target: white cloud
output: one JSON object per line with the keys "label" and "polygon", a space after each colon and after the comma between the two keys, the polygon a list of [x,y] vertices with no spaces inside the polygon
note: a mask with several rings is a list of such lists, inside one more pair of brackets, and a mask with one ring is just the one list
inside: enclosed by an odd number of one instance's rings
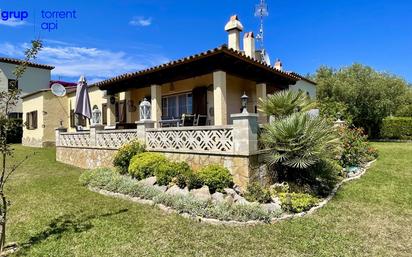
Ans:
{"label": "white cloud", "polygon": [[9,19],[5,21],[5,20],[0,19],[0,25],[8,26],[10,27],[14,27],[26,25],[29,24],[26,21],[17,19],[15,18],[9,18]]}
{"label": "white cloud", "polygon": [[129,21],[129,25],[135,26],[139,26],[143,27],[150,26],[152,23],[152,17],[146,18],[142,16],[135,16],[137,17],[133,17],[131,21]]}
{"label": "white cloud", "polygon": [[[170,61],[166,58],[158,53],[142,53],[138,55],[129,55],[122,51],[115,51],[83,46],[76,46],[60,44],[46,44],[40,52],[36,60],[39,63],[55,66],[55,69],[51,71],[54,77],[59,76],[68,79],[76,81],[80,75],[85,75],[90,83],[95,82],[128,72],[131,72],[147,68],[151,66],[160,64]],[[27,44],[13,45],[9,43],[0,43],[0,53],[15,58],[22,58],[24,50],[28,46]]]}

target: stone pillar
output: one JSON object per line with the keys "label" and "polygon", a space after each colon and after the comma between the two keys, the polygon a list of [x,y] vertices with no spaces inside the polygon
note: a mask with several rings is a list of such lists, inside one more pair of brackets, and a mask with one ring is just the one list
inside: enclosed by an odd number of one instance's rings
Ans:
{"label": "stone pillar", "polygon": [[234,153],[235,155],[250,156],[256,154],[258,149],[258,124],[257,120],[259,115],[252,113],[241,113],[239,114],[232,114],[231,117],[233,121],[233,133]]}
{"label": "stone pillar", "polygon": [[55,130],[55,144],[56,146],[60,146],[60,134],[64,132],[67,132],[67,128],[61,127],[57,128]]}
{"label": "stone pillar", "polygon": [[107,97],[107,127],[106,125],[105,129],[115,129],[116,125],[116,116],[115,103],[112,104],[110,100],[110,98],[115,97],[114,95],[111,95]]}
{"label": "stone pillar", "polygon": [[154,123],[154,125],[156,128],[160,126],[159,122],[161,119],[161,111],[162,113],[161,105],[162,95],[161,90],[161,86],[159,85],[151,85],[151,109],[152,107],[151,114],[151,118]]}
{"label": "stone pillar", "polygon": [[136,122],[137,126],[137,136],[138,140],[142,142],[142,143],[146,143],[146,129],[154,128],[155,122],[150,120],[142,120],[144,121],[140,121]]}
{"label": "stone pillar", "polygon": [[96,132],[104,129],[104,126],[100,124],[95,124],[90,126],[90,135],[89,133],[90,139],[90,147],[97,146],[97,134]]}
{"label": "stone pillar", "polygon": [[227,104],[226,100],[227,90],[227,85],[226,72],[222,71],[217,71],[213,73],[214,96],[214,125],[227,125]]}
{"label": "stone pillar", "polygon": [[[261,100],[266,100],[267,98],[267,92],[266,88],[267,88],[265,83],[258,83],[260,84],[256,84],[256,93],[257,105],[259,108],[259,102],[260,104]],[[267,116],[264,112],[260,112],[258,109],[258,122],[261,124],[267,123]]]}

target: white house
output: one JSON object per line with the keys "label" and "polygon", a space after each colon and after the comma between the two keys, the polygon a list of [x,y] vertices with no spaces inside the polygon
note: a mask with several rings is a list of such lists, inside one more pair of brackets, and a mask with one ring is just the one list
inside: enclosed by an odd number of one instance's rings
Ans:
{"label": "white house", "polygon": [[[8,90],[11,85],[17,84],[18,88],[22,89],[22,96],[35,91],[42,89],[48,88],[51,78],[51,71],[55,68],[52,66],[46,65],[29,62],[27,69],[21,78],[17,82],[15,76],[13,73],[17,65],[21,64],[24,61],[16,59],[3,57],[0,57],[0,91]],[[21,100],[14,110],[11,115],[17,118],[22,118],[22,105]]]}

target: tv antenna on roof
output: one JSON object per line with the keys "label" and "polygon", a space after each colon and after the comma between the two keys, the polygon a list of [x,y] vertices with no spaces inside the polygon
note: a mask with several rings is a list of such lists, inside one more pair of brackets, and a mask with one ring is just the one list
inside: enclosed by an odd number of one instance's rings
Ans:
{"label": "tv antenna on roof", "polygon": [[264,48],[264,18],[268,16],[269,16],[268,7],[268,6],[265,1],[266,0],[260,0],[260,3],[256,5],[255,10],[255,16],[260,18],[260,27],[259,32],[256,37],[256,38],[260,43],[262,51]]}

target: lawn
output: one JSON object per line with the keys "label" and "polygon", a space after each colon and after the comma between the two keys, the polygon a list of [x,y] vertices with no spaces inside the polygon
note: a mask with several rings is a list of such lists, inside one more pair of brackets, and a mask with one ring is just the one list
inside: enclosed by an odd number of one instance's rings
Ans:
{"label": "lawn", "polygon": [[17,172],[6,189],[12,201],[7,242],[16,241],[24,248],[15,256],[412,256],[412,144],[392,143],[374,143],[380,152],[380,158],[361,179],[344,185],[333,200],[323,209],[311,216],[270,225],[261,225],[253,227],[229,227],[201,224],[176,215],[166,214],[157,208],[103,196],[89,191],[78,183],[78,177],[83,170],[55,162],[53,149],[34,149],[16,146],[16,161],[27,154],[37,152]]}

